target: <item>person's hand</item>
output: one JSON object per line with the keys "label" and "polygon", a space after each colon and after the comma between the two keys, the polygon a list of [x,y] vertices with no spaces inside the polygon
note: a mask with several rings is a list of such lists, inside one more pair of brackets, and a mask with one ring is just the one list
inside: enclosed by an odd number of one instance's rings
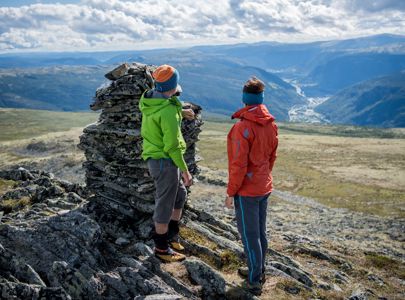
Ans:
{"label": "person's hand", "polygon": [[225,201],[225,207],[229,208],[227,209],[232,209],[234,206],[234,197],[226,196]]}
{"label": "person's hand", "polygon": [[182,112],[183,119],[184,118],[188,120],[194,120],[195,116],[195,114],[193,110],[191,109],[183,109]]}
{"label": "person's hand", "polygon": [[192,176],[188,170],[183,172],[182,171],[182,176],[184,185],[186,186],[190,186],[194,183],[193,182]]}

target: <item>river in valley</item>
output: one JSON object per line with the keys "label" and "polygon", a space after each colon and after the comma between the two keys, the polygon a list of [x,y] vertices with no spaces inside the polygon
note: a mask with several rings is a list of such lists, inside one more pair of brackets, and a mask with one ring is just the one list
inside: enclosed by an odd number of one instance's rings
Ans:
{"label": "river in valley", "polygon": [[329,124],[330,122],[326,117],[319,113],[315,111],[315,107],[319,105],[329,99],[329,96],[321,97],[307,97],[299,85],[298,81],[287,81],[296,88],[296,92],[307,100],[307,103],[298,105],[291,107],[288,113],[290,122],[301,122],[312,123],[325,124]]}

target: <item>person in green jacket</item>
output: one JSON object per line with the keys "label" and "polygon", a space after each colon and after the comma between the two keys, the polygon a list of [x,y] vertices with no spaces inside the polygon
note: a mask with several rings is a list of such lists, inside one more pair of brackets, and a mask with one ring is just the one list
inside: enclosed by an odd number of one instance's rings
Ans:
{"label": "person in green jacket", "polygon": [[153,217],[155,228],[153,235],[155,245],[154,254],[162,260],[168,262],[185,260],[185,256],[173,250],[181,251],[185,249],[178,241],[179,223],[187,194],[185,186],[190,186],[193,181],[183,156],[187,147],[181,132],[181,122],[183,116],[189,119],[194,119],[194,114],[192,110],[182,110],[182,104],[175,95],[178,91],[179,74],[176,69],[168,65],[161,65],[154,72],[155,86],[153,90],[145,91],[140,100],[140,108],[142,115],[142,122],[141,133],[143,140],[143,147],[142,158],[147,161],[150,175],[153,177],[156,189],[155,206]]}

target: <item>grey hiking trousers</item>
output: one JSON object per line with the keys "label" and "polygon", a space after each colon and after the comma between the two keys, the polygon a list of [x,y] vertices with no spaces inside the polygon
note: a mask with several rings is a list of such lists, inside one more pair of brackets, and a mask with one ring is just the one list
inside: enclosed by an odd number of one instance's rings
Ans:
{"label": "grey hiking trousers", "polygon": [[148,159],[147,162],[150,174],[154,180],[156,190],[155,201],[155,208],[153,216],[153,220],[157,223],[168,224],[170,221],[173,209],[183,209],[187,195],[187,191],[181,179],[181,173],[179,168],[175,165],[171,159],[161,158],[163,159]]}

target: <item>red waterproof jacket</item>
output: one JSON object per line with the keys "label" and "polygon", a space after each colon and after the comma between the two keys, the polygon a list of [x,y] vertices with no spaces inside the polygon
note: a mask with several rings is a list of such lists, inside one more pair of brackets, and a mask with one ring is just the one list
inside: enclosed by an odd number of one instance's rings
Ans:
{"label": "red waterproof jacket", "polygon": [[276,157],[276,151],[278,144],[278,128],[274,121],[274,117],[270,114],[265,105],[262,104],[258,105],[247,106],[235,113],[232,117],[241,119],[232,128],[229,133],[227,138],[228,166],[229,178],[227,192],[228,196],[233,196],[237,194],[243,196],[262,196],[272,192],[272,170]]}

